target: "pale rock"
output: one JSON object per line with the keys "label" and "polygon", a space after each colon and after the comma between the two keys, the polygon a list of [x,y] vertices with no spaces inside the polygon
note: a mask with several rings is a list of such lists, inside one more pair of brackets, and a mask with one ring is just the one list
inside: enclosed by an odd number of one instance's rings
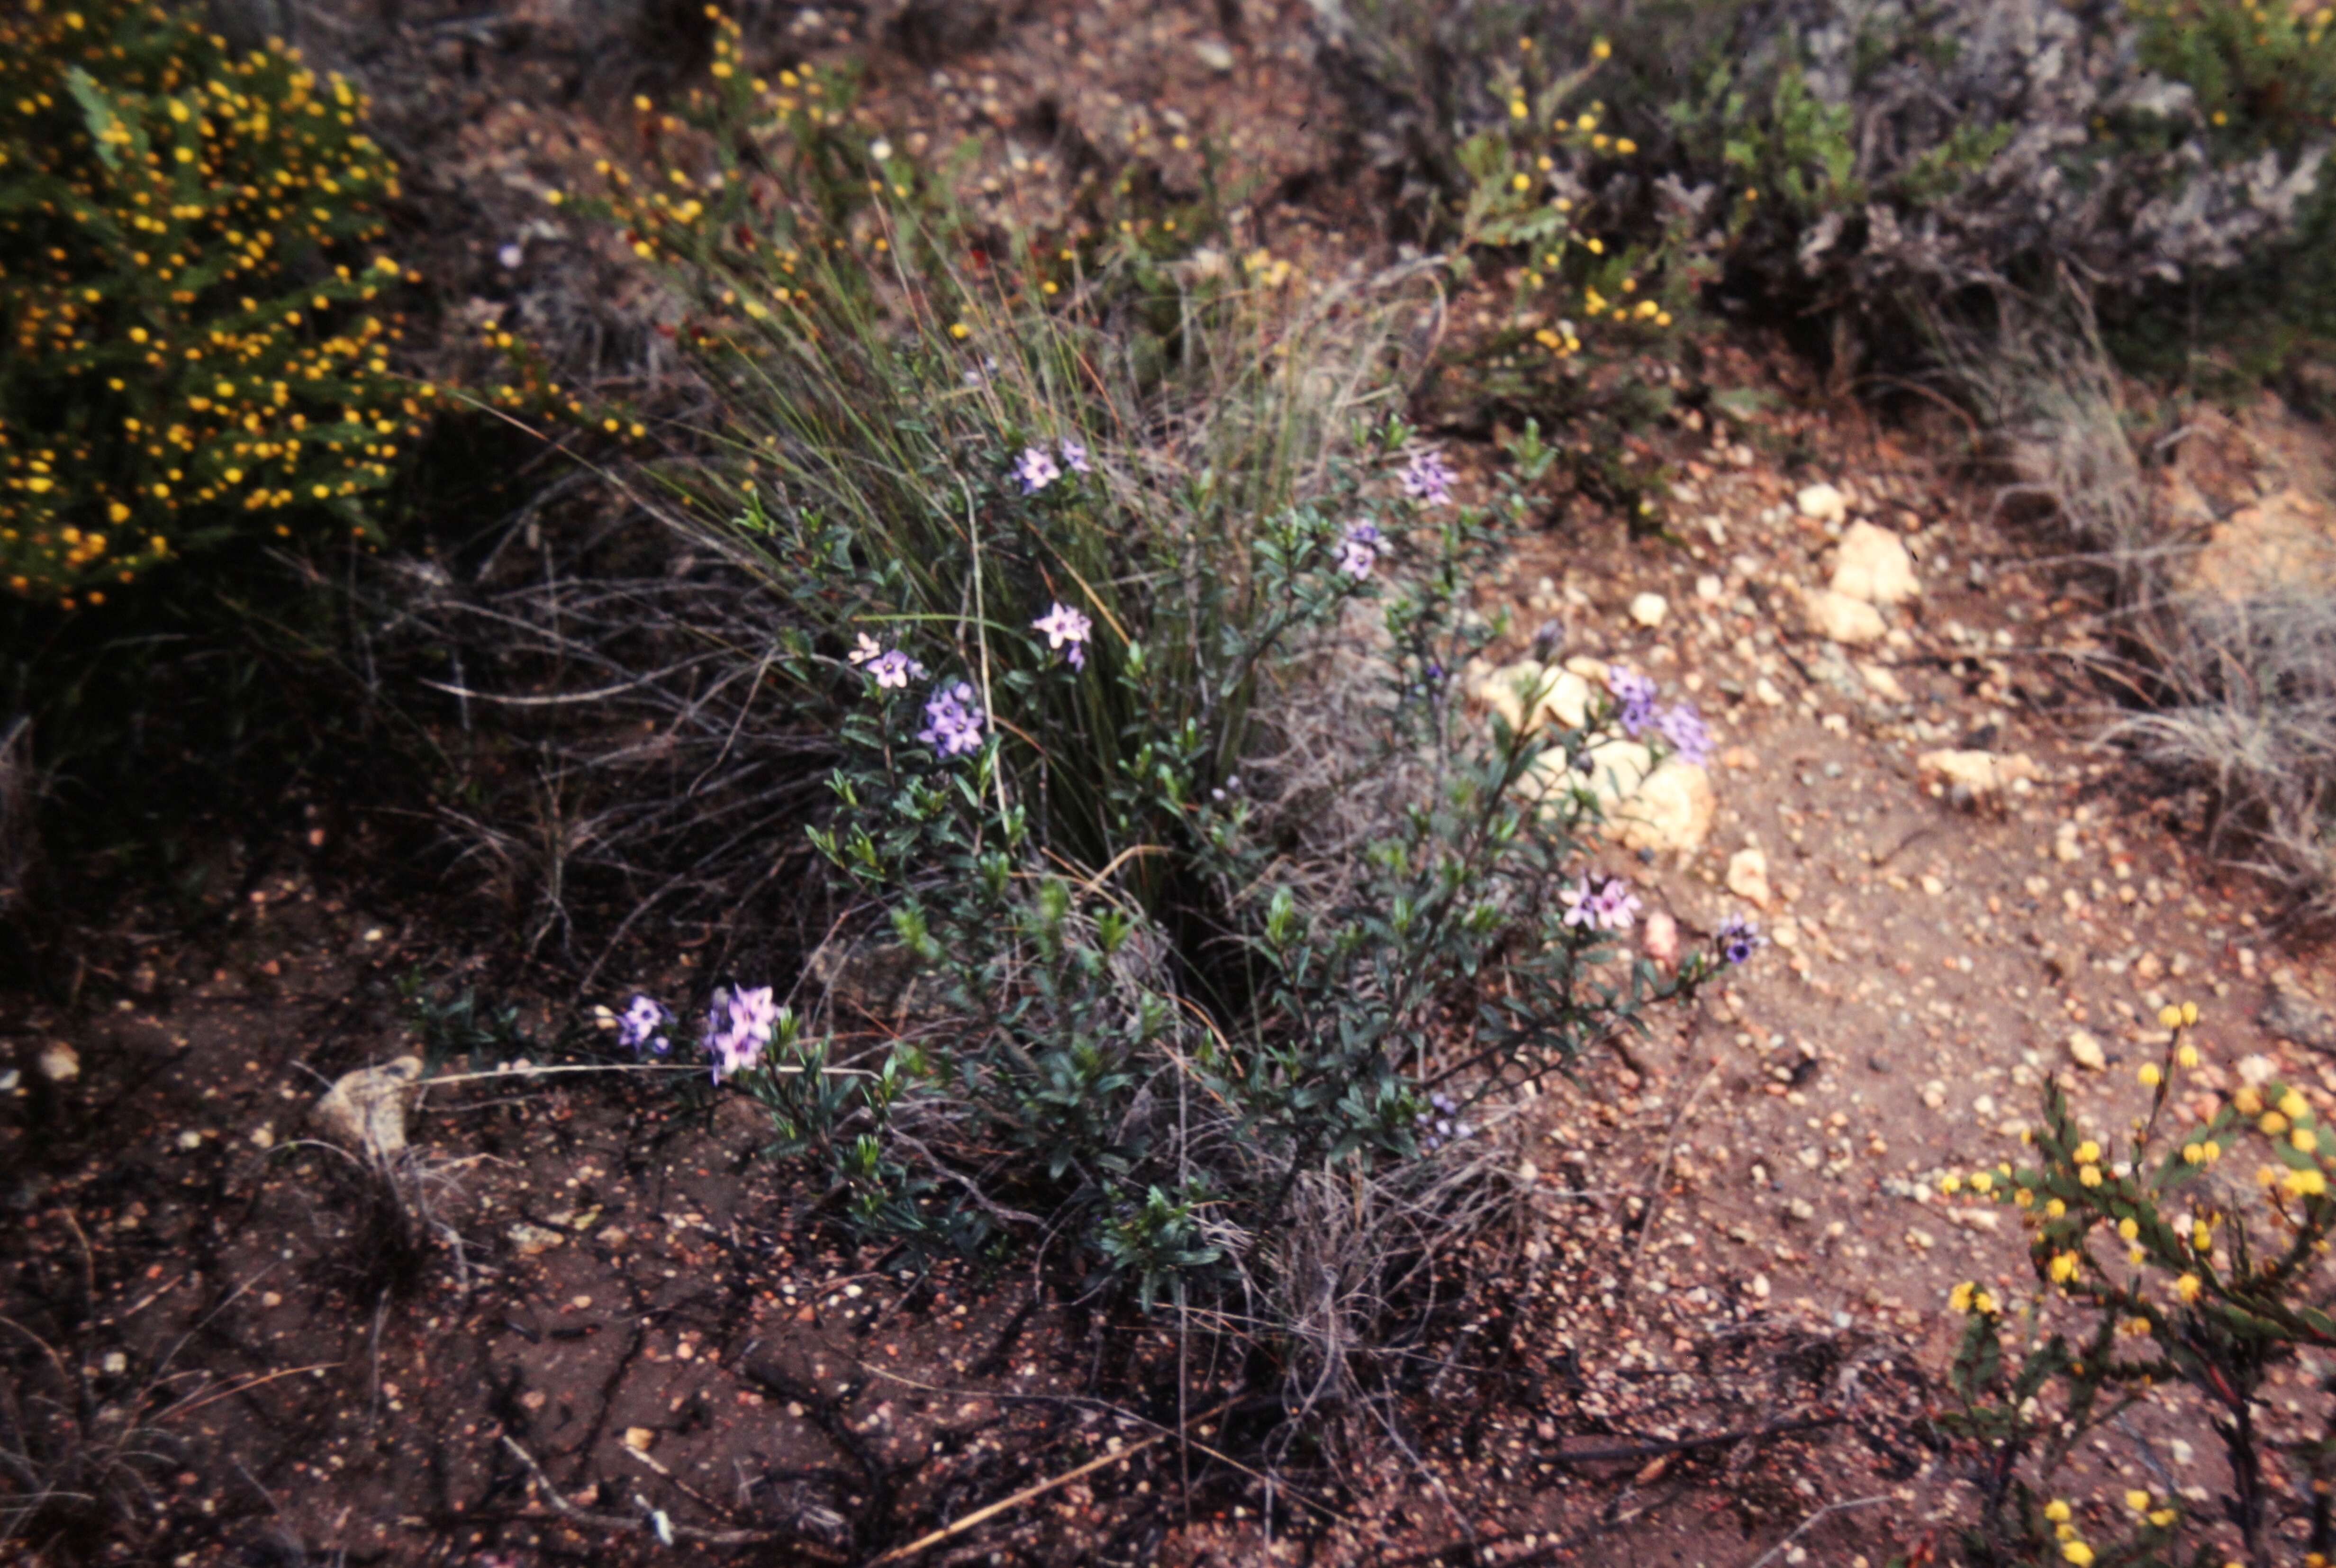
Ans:
{"label": "pale rock", "polygon": [[325,1129],[363,1153],[380,1158],[394,1155],[406,1148],[405,1116],[424,1066],[418,1057],[404,1056],[384,1064],[347,1074],[336,1081],[315,1105],[313,1115]]}
{"label": "pale rock", "polygon": [[1874,605],[1892,606],[1920,594],[1921,589],[1910,554],[1897,534],[1861,521],[1849,526],[1842,538],[1830,586],[1835,592]]}
{"label": "pale rock", "polygon": [[1767,864],[1764,851],[1755,847],[1739,851],[1730,857],[1726,874],[1726,885],[1730,891],[1764,910],[1769,905],[1772,894],[1767,877]]}
{"label": "pale rock", "polygon": [[2084,852],[2078,842],[2077,824],[2072,822],[2063,822],[2056,831],[2052,850],[2055,860],[2061,863],[2073,863],[2081,860]]}
{"label": "pale rock", "polygon": [[2105,1071],[2107,1065],[2103,1045],[2098,1037],[2085,1030],[2080,1029],[2070,1032],[2067,1041],[2068,1056],[2080,1066],[2092,1071]]}
{"label": "pale rock", "polygon": [[1651,628],[1660,626],[1668,614],[1668,602],[1662,595],[1651,592],[1642,592],[1633,597],[1629,605],[1628,611],[1630,620],[1642,627]]}
{"label": "pale rock", "polygon": [[1675,757],[1665,760],[1642,779],[1636,790],[1610,808],[1607,833],[1627,849],[1666,852],[1698,849],[1708,837],[1717,812],[1717,795],[1706,768]]}
{"label": "pale rock", "polygon": [[[1618,737],[1603,740],[1587,749],[1583,756],[1590,768],[1583,781],[1603,813],[1611,820],[1621,804],[1636,794],[1656,768],[1651,750],[1641,743]],[[1562,755],[1554,759],[1561,768],[1564,765]]]}
{"label": "pale rock", "polygon": [[1764,1273],[1754,1273],[1749,1282],[1750,1292],[1757,1299],[1764,1301],[1769,1299],[1772,1291],[1771,1282]]}
{"label": "pale rock", "polygon": [[561,1232],[530,1222],[522,1222],[510,1226],[505,1233],[521,1257],[534,1257],[564,1244],[567,1238]]}
{"label": "pale rock", "polygon": [[52,1083],[62,1085],[78,1076],[81,1069],[78,1053],[71,1044],[60,1041],[53,1043],[42,1051],[37,1059],[37,1066],[43,1076]]}
{"label": "pale rock", "polygon": [[1679,930],[1675,919],[1667,912],[1658,911],[1647,915],[1643,923],[1642,945],[1649,959],[1659,964],[1668,967],[1677,964],[1680,948]]}
{"label": "pale rock", "polygon": [[1698,577],[1695,585],[1695,592],[1698,600],[1708,604],[1717,603],[1722,597],[1724,590],[1723,579],[1716,574],[1705,574]]}
{"label": "pale rock", "polygon": [[1893,672],[1883,667],[1869,663],[1859,663],[1856,667],[1861,677],[1869,689],[1888,702],[1903,705],[1910,701],[1910,696]]}
{"label": "pale rock", "polygon": [[1944,750],[1923,753],[1917,759],[1918,772],[1976,800],[1994,796],[2018,783],[2037,780],[2042,774],[2037,764],[2027,754],[1997,754],[1982,750]]}
{"label": "pale rock", "polygon": [[1846,645],[1860,645],[1881,640],[1888,629],[1878,610],[1871,604],[1827,589],[1804,591],[1802,599],[1809,629],[1828,640]]}
{"label": "pale rock", "polygon": [[[1566,728],[1581,727],[1587,720],[1591,694],[1591,683],[1580,674],[1526,659],[1494,670],[1475,686],[1475,696],[1519,734],[1537,729],[1552,719]],[[1533,703],[1529,715],[1526,706],[1528,700]]]}
{"label": "pale rock", "polygon": [[1764,706],[1773,707],[1783,706],[1786,700],[1784,695],[1767,676],[1757,677],[1752,692],[1754,698]]}
{"label": "pale rock", "polygon": [[1223,43],[1214,39],[1203,38],[1194,42],[1192,46],[1193,54],[1206,69],[1219,75],[1232,73],[1237,63],[1233,51]]}
{"label": "pale rock", "polygon": [[1607,661],[1587,655],[1573,655],[1563,660],[1563,668],[1597,687],[1603,687],[1610,678],[1611,667]]}
{"label": "pale rock", "polygon": [[1838,522],[1845,521],[1847,510],[1845,498],[1840,490],[1829,482],[1818,482],[1801,488],[1796,498],[1796,506],[1801,515],[1815,521]]}
{"label": "pale rock", "polygon": [[653,1429],[633,1426],[626,1429],[621,1437],[624,1446],[637,1452],[645,1453],[654,1446],[657,1435]]}
{"label": "pale rock", "polygon": [[2234,1066],[2243,1083],[2247,1086],[2257,1087],[2280,1075],[2278,1064],[2270,1057],[2259,1053],[2242,1057]]}

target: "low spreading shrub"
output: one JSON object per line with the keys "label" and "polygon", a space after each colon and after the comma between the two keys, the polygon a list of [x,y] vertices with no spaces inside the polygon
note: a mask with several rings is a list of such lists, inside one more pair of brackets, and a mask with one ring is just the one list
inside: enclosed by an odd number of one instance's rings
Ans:
{"label": "low spreading shrub", "polygon": [[[1464,1195],[1436,1175],[1491,1105],[1695,989],[1754,940],[1742,929],[1664,971],[1619,950],[1637,900],[1586,862],[1616,726],[1663,750],[1701,750],[1701,725],[1628,673],[1575,726],[1483,731],[1459,700],[1455,677],[1500,631],[1465,611],[1468,589],[1555,457],[1532,430],[1513,445],[1497,505],[1461,505],[1452,468],[1387,413],[1395,314],[1418,306],[1401,278],[1303,288],[1287,266],[1240,249],[1207,202],[1146,211],[1122,204],[1037,233],[964,211],[935,176],[858,119],[836,78],[751,79],[725,27],[698,112],[647,113],[654,172],[607,170],[604,192],[560,204],[609,222],[667,285],[720,415],[699,453],[659,471],[704,582],[660,650],[603,641],[576,650],[577,701],[601,734],[664,730],[706,748],[682,765],[750,866],[784,865],[808,829],[834,912],[802,980],[728,966],[710,997],[637,998],[618,1018],[623,1037],[653,1053],[696,1045],[770,1112],[777,1147],[826,1166],[837,1219],[915,1251],[1017,1249],[1118,1281],[1130,1302],[1248,1300],[1212,1322],[1338,1320],[1400,1296]],[[487,606],[513,673],[541,670],[577,637],[579,602],[679,604],[671,588],[605,583],[516,590]],[[1328,1181],[1400,1196],[1414,1222],[1353,1242],[1404,1255],[1298,1273],[1289,1227]],[[641,745],[560,753],[569,779],[627,777]],[[856,981],[852,950],[911,977],[883,1003]],[[782,796],[781,778],[811,778],[823,802]]]}
{"label": "low spreading shrub", "polygon": [[189,16],[131,0],[29,0],[0,22],[0,579],[14,595],[67,609],[92,604],[163,561],[230,542],[371,533],[367,500],[387,482],[400,445],[418,433],[433,393],[394,377],[386,357],[399,328],[384,297],[404,275],[377,247],[385,230],[380,207],[399,190],[391,157],[357,128],[365,102],[347,81],[309,71],[277,44],[239,55]]}

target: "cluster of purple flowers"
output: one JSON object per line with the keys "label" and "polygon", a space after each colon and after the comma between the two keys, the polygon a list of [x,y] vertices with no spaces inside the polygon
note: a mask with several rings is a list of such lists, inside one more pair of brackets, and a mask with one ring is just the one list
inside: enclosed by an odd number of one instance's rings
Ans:
{"label": "cluster of purple flowers", "polygon": [[754,1066],[768,1047],[778,1025],[778,1008],[771,987],[752,988],[735,987],[715,991],[708,1015],[704,1045],[713,1061],[713,1076],[715,1083]]}
{"label": "cluster of purple flowers", "polygon": [[1704,765],[1712,755],[1713,740],[1695,705],[1686,703],[1660,709],[1655,702],[1659,688],[1651,678],[1633,671],[1617,668],[1609,671],[1607,686],[1618,703],[1617,719],[1627,735],[1636,739],[1651,726],[1671,750],[1693,765]]}
{"label": "cluster of purple flowers", "polygon": [[1654,717],[1658,687],[1651,678],[1638,673],[1618,667],[1609,670],[1608,687],[1619,705],[1618,718],[1626,734],[1634,738],[1642,733]]}
{"label": "cluster of purple flowers", "polygon": [[938,756],[944,759],[978,750],[982,743],[987,716],[976,699],[978,696],[968,684],[961,681],[939,688],[928,700],[925,706],[926,727],[918,733],[917,739],[934,746]]}
{"label": "cluster of purple flowers", "polygon": [[911,678],[923,678],[927,672],[922,665],[899,649],[883,649],[865,632],[858,634],[855,648],[848,656],[850,663],[862,667],[875,678],[880,687],[904,688]]}
{"label": "cluster of purple flowers", "polygon": [[1621,878],[1593,878],[1586,875],[1582,881],[1562,892],[1566,909],[1562,923],[1570,927],[1583,927],[1595,931],[1627,930],[1631,927],[1642,901],[1630,892],[1627,883]]}
{"label": "cluster of purple flowers", "polygon": [[1399,475],[1399,482],[1408,496],[1427,505],[1439,507],[1451,500],[1451,487],[1457,475],[1439,452],[1430,449],[1416,453]]}
{"label": "cluster of purple flowers", "polygon": [[619,1044],[638,1055],[646,1053],[662,1057],[669,1053],[671,1042],[668,1031],[674,1020],[671,1012],[652,998],[636,994],[617,1021]]}
{"label": "cluster of purple flowers", "polygon": [[1464,1140],[1473,1135],[1475,1130],[1471,1124],[1457,1119],[1458,1105],[1452,1097],[1440,1093],[1429,1095],[1429,1103],[1436,1115],[1427,1121],[1427,1134],[1420,1139],[1421,1149],[1433,1152],[1446,1143]]}
{"label": "cluster of purple flowers", "polygon": [[1014,473],[1026,495],[1035,495],[1060,478],[1066,470],[1083,474],[1092,472],[1088,450],[1082,443],[1066,439],[1058,443],[1056,452],[1051,453],[1042,446],[1035,445],[1025,448],[1016,464]]}
{"label": "cluster of purple flowers", "polygon": [[1712,739],[1696,707],[1690,704],[1680,704],[1664,710],[1657,716],[1656,725],[1661,736],[1673,751],[1692,765],[1701,766],[1709,761],[1713,750]]}
{"label": "cluster of purple flowers", "polygon": [[1356,521],[1346,529],[1339,549],[1337,570],[1358,581],[1369,577],[1383,544],[1383,537],[1379,530],[1369,521]]}
{"label": "cluster of purple flowers", "polygon": [[1086,647],[1092,629],[1092,621],[1085,614],[1058,602],[1052,602],[1048,613],[1031,623],[1034,628],[1046,635],[1050,650],[1066,650],[1066,660],[1075,668],[1084,668],[1086,656]]}
{"label": "cluster of purple flowers", "polygon": [[1759,935],[1755,923],[1739,914],[1730,914],[1721,924],[1714,935],[1719,956],[1729,965],[1740,965],[1747,961],[1759,948],[1766,945],[1767,939]]}

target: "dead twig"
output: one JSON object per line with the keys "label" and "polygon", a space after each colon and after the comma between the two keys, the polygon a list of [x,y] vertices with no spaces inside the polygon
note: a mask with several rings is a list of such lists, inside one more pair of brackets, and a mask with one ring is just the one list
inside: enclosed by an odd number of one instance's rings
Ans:
{"label": "dead twig", "polygon": [[1829,1515],[1876,1505],[1888,1500],[1883,1494],[1863,1498],[1829,1504],[1813,1513],[1785,1538],[1750,1564],[1747,1568],[1762,1568],[1782,1555],[1805,1533]]}
{"label": "dead twig", "polygon": [[500,1441],[521,1465],[535,1482],[541,1496],[560,1515],[572,1522],[608,1531],[652,1534],[666,1542],[686,1541],[710,1545],[735,1546],[787,1542],[798,1550],[813,1553],[824,1561],[842,1562],[842,1557],[823,1553],[799,1535],[789,1532],[740,1529],[714,1530],[675,1521],[659,1510],[651,1509],[642,1517],[603,1513],[583,1508],[565,1496],[528,1451],[506,1433]]}

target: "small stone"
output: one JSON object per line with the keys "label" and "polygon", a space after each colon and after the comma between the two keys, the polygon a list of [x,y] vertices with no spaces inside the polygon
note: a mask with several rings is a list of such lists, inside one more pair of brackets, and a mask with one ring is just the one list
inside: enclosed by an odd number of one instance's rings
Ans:
{"label": "small stone", "polygon": [[1945,891],[1943,881],[1934,875],[1925,874],[1920,878],[1920,884],[1923,891],[1929,896],[1938,896]]}
{"label": "small stone", "polygon": [[611,1225],[604,1229],[597,1238],[600,1243],[612,1249],[620,1249],[628,1243],[629,1234],[621,1227]]}
{"label": "small stone", "polygon": [[1674,756],[1662,762],[1641,780],[1636,790],[1610,808],[1606,831],[1627,849],[1669,852],[1698,849],[1708,837],[1717,813],[1717,798],[1707,770]]}
{"label": "small stone", "polygon": [[1786,700],[1782,693],[1767,677],[1762,676],[1756,680],[1753,689],[1754,698],[1764,706],[1775,707],[1783,706]]}
{"label": "small stone", "polygon": [[1194,42],[1192,47],[1194,55],[1206,69],[1220,75],[1230,74],[1235,69],[1236,60],[1232,50],[1221,41],[1204,38]]}
{"label": "small stone", "polygon": [[2099,1039],[2086,1030],[2079,1029],[2071,1032],[2067,1040],[2067,1048],[2070,1057],[2078,1066],[2093,1071],[2106,1070],[2107,1064],[2103,1045]]}
{"label": "small stone", "polygon": [[1805,1199],[1793,1198],[1786,1201],[1786,1213],[1788,1221],[1805,1223],[1814,1219],[1815,1213],[1815,1206]]}
{"label": "small stone", "polygon": [[654,1446],[657,1435],[653,1429],[633,1426],[626,1429],[621,1439],[625,1446],[638,1452],[646,1453]]}
{"label": "small stone", "polygon": [[200,1148],[203,1142],[203,1135],[200,1131],[190,1130],[180,1133],[175,1143],[180,1150],[190,1152]]}
{"label": "small stone", "polygon": [[1921,1097],[1926,1107],[1934,1112],[1942,1110],[1946,1101],[1946,1090],[1944,1082],[1934,1079],[1925,1083],[1921,1091]]}
{"label": "small stone", "polygon": [[1883,667],[1869,663],[1861,663],[1856,667],[1862,679],[1870,690],[1888,702],[1902,705],[1911,701],[1910,696],[1893,672]]}
{"label": "small stone", "polygon": [[78,1053],[70,1043],[55,1042],[42,1050],[36,1062],[43,1076],[52,1083],[62,1085],[78,1077],[81,1069]]}
{"label": "small stone", "polygon": [[2083,859],[2083,852],[2078,841],[2078,827],[2073,822],[2063,822],[2056,831],[2052,850],[2055,860],[2061,863],[2074,863]]}
{"label": "small stone", "polygon": [[1897,535],[1862,521],[1851,525],[1843,535],[1830,587],[1834,591],[1873,605],[1892,606],[1920,594],[1921,589],[1908,552]]}
{"label": "small stone", "polygon": [[1669,604],[1663,596],[1651,592],[1641,592],[1631,599],[1627,610],[1631,620],[1641,627],[1651,628],[1660,626],[1667,615]]}
{"label": "small stone", "polygon": [[[1513,730],[1522,733],[1535,729],[1553,719],[1565,727],[1580,727],[1586,722],[1591,693],[1590,682],[1580,674],[1527,659],[1494,670],[1475,685],[1474,696],[1502,717]],[[1529,715],[1524,703],[1536,693],[1538,696]]]}
{"label": "small stone", "polygon": [[383,1065],[353,1072],[337,1080],[315,1106],[313,1114],[325,1129],[360,1151],[380,1159],[398,1154],[406,1147],[404,1116],[424,1067],[420,1057],[404,1056]]}
{"label": "small stone", "polygon": [[533,1257],[562,1245],[568,1238],[562,1232],[524,1222],[511,1226],[505,1233],[521,1257]]}
{"label": "small stone", "polygon": [[1809,629],[1828,640],[1846,645],[1859,645],[1881,640],[1886,635],[1887,626],[1873,605],[1827,589],[1804,591],[1803,603]]}
{"label": "small stone", "polygon": [[1739,851],[1730,857],[1726,874],[1726,885],[1730,891],[1760,908],[1767,909],[1771,900],[1772,894],[1767,877],[1767,863],[1764,852],[1756,847]]}
{"label": "small stone", "polygon": [[2003,755],[1981,750],[1939,750],[1922,754],[1916,759],[1919,773],[1951,788],[1959,801],[1972,803],[1991,798],[2018,784],[2037,779],[2042,773],[2032,758],[2024,754]]}
{"label": "small stone", "polygon": [[263,1124],[248,1135],[248,1141],[256,1147],[264,1151],[272,1148],[276,1140],[272,1124]]}
{"label": "small stone", "polygon": [[1750,1292],[1757,1300],[1765,1301],[1769,1299],[1772,1289],[1770,1281],[1764,1273],[1755,1273],[1749,1282]]}
{"label": "small stone", "polygon": [[1703,574],[1698,578],[1695,586],[1695,592],[1698,600],[1707,603],[1718,603],[1724,592],[1723,579],[1716,574]]}
{"label": "small stone", "polygon": [[1658,911],[1647,915],[1644,923],[1642,943],[1649,959],[1667,967],[1676,964],[1680,949],[1679,930],[1675,919],[1668,912]]}
{"label": "small stone", "polygon": [[1846,520],[1846,501],[1841,491],[1830,482],[1818,482],[1801,488],[1796,498],[1796,506],[1800,514],[1815,521],[1839,522]]}

